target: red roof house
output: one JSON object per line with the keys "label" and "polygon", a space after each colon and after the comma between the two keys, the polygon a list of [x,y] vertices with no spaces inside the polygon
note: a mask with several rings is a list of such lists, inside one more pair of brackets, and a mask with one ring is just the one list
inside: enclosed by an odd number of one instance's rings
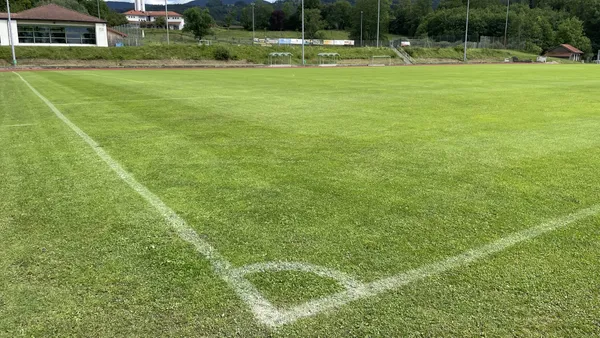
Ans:
{"label": "red roof house", "polygon": [[546,56],[559,58],[563,58],[568,59],[574,61],[580,61],[585,53],[569,44],[562,44],[551,49],[546,53]]}

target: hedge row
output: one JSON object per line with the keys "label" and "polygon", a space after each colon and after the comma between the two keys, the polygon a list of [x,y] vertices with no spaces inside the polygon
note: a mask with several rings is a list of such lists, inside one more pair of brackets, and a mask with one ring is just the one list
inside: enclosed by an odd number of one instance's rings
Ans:
{"label": "hedge row", "polygon": [[[253,63],[267,63],[269,52],[291,52],[295,63],[300,63],[301,57],[301,46],[275,46],[271,47],[218,45],[208,46],[182,45],[150,45],[138,47],[112,47],[106,48],[84,47],[16,47],[17,59],[79,60],[164,60],[168,59],[181,60],[208,60],[223,59],[225,49],[229,55],[228,59],[237,60],[246,60]],[[367,59],[374,55],[388,55],[396,58],[395,52],[388,48],[366,48],[309,46],[305,48],[305,58],[310,63],[316,63],[318,53],[327,52],[334,52],[339,53],[342,59]],[[0,59],[11,62],[10,47],[0,47]]]}

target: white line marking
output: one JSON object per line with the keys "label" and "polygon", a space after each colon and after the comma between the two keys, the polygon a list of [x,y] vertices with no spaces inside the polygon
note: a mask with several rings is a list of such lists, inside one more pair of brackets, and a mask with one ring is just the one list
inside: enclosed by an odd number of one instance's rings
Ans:
{"label": "white line marking", "polygon": [[147,83],[146,81],[142,81],[129,79],[125,78],[118,77],[114,77],[102,75],[92,73],[84,72],[80,72],[82,73],[78,73],[78,75],[93,76],[110,79],[114,81],[122,80],[136,83]]}
{"label": "white line marking", "polygon": [[157,210],[181,238],[194,246],[198,252],[210,262],[216,274],[229,284],[239,297],[249,305],[257,318],[264,323],[273,322],[272,315],[278,313],[274,306],[263,297],[260,293],[250,282],[234,271],[230,263],[218,253],[218,251],[207,242],[201,239],[195,231],[157,196],[140,183],[106,152],[88,135],[73,123],[65,116],[47,99],[43,96],[18,73],[13,72],[54,112],[56,116],[68,126],[88,144],[105,163],[125,182]]}
{"label": "white line marking", "polygon": [[[359,282],[343,272],[310,264],[289,262],[273,262],[252,264],[236,269],[207,242],[201,239],[191,227],[154,194],[141,184],[84,132],[74,124],[22,77],[18,74],[14,73],[66,124],[85,141],[116,174],[148,202],[153,205],[181,238],[191,244],[211,263],[216,274],[225,281],[250,308],[258,321],[273,328],[340,307],[350,302],[378,295],[384,292],[399,288],[407,284],[471,264],[507,249],[518,244],[567,226],[577,221],[600,214],[600,205],[596,205],[528,229],[517,232],[475,249],[469,250],[461,254],[389,277],[366,283]],[[343,286],[346,290],[286,309],[275,308],[245,277],[247,274],[264,272],[265,271],[300,271],[334,279]]]}
{"label": "white line marking", "polygon": [[15,124],[11,125],[0,125],[0,127],[21,127],[32,126],[35,124]]}

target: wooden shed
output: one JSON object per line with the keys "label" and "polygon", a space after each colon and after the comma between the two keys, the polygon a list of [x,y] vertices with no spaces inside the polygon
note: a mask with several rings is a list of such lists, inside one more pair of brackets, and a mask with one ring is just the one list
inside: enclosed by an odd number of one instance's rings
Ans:
{"label": "wooden shed", "polygon": [[551,49],[546,53],[546,56],[551,57],[561,58],[568,59],[574,61],[578,61],[582,60],[584,52],[568,44],[563,44]]}

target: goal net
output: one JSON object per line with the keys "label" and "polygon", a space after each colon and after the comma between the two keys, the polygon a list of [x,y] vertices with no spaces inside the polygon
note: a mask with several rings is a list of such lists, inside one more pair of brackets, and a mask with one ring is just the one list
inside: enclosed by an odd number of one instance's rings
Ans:
{"label": "goal net", "polygon": [[379,56],[372,56],[370,62],[369,66],[381,66],[392,65],[392,58],[391,56],[387,56],[381,55]]}

